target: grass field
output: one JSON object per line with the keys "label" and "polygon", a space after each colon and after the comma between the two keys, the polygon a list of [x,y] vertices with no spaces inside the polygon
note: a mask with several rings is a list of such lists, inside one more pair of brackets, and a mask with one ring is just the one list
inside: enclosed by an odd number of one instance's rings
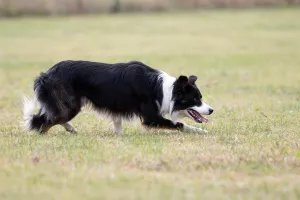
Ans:
{"label": "grass field", "polygon": [[[105,199],[109,200],[120,199],[198,199],[300,199],[300,19],[300,8],[288,8],[287,9],[251,10],[224,10],[200,11],[191,13],[139,14],[42,18],[0,19],[0,200],[29,199]],[[52,128],[47,135],[29,134],[23,130],[19,123],[22,118],[22,95],[31,95],[33,79],[41,72],[63,59],[82,59],[106,62],[114,62],[138,60],[176,76],[182,74],[196,74],[199,78],[198,83],[206,101],[215,108],[215,113],[209,117],[210,123],[198,126],[208,130],[210,134],[204,135],[162,131],[151,132],[143,129],[138,122],[126,124],[123,137],[116,137],[108,120],[98,118],[90,111],[86,109],[72,121],[78,131],[78,135],[71,135],[59,127]],[[186,120],[190,125],[195,122]]]}

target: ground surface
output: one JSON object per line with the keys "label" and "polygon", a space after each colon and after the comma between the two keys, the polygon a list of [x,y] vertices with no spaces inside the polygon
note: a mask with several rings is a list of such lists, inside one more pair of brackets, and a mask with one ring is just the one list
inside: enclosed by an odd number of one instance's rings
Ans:
{"label": "ground surface", "polygon": [[[300,199],[300,19],[300,9],[269,9],[271,10],[223,11],[202,11],[191,13],[147,14],[133,14],[109,16],[65,17],[46,18],[0,19],[0,199],[152,199]],[[83,59],[106,62],[140,60],[152,66],[174,75],[187,74],[194,74],[199,77],[198,84],[207,102],[215,108],[215,113],[209,117],[211,123],[197,126],[207,128],[209,135],[188,134],[163,131],[150,132],[140,127],[138,122],[126,125],[123,137],[116,137],[111,129],[109,121],[97,118],[92,112],[86,110],[72,121],[78,131],[77,135],[68,134],[60,127],[53,128],[47,135],[27,134],[18,123],[22,119],[21,106],[21,95],[32,95],[32,81],[38,74],[62,59]]]}

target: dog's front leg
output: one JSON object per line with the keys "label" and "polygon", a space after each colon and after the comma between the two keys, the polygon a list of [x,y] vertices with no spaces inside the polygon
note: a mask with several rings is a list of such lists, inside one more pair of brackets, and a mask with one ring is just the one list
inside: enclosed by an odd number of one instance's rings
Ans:
{"label": "dog's front leg", "polygon": [[156,104],[155,102],[148,102],[148,103],[144,105],[141,107],[142,115],[142,121],[143,125],[144,125],[151,128],[161,128],[175,130],[183,130],[183,124],[179,122],[174,123],[170,120],[165,118],[160,114]]}
{"label": "dog's front leg", "polygon": [[144,119],[143,124],[144,125],[151,128],[160,128],[178,130],[183,130],[183,123],[177,122],[178,123],[173,123],[173,122],[160,116],[157,116],[157,118],[148,119],[146,118]]}

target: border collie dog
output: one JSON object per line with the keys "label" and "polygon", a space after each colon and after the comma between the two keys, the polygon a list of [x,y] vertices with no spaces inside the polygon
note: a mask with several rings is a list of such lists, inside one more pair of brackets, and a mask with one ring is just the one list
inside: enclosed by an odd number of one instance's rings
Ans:
{"label": "border collie dog", "polygon": [[[74,127],[69,123],[80,111],[82,106],[88,103],[91,104],[93,109],[100,113],[108,114],[112,119],[115,131],[118,135],[122,135],[122,120],[138,116],[141,120],[144,126],[156,128],[162,128],[192,132],[206,133],[208,131],[198,128],[177,121],[179,118],[188,117],[199,123],[209,121],[201,115],[209,115],[213,113],[213,109],[202,101],[202,96],[195,83],[198,77],[194,76],[179,76],[177,79],[164,72],[154,69],[140,62],[136,61],[125,63],[108,64],[95,62],[83,61],[73,61],[69,60],[60,62],[55,65],[46,72],[41,74],[34,82],[34,90],[35,98],[32,100],[24,98],[24,124],[28,130],[35,130],[45,134],[52,126],[61,125],[69,132],[76,132]],[[37,100],[39,108],[38,114],[34,114],[34,107]],[[164,114],[170,114],[171,120],[164,118]]]}

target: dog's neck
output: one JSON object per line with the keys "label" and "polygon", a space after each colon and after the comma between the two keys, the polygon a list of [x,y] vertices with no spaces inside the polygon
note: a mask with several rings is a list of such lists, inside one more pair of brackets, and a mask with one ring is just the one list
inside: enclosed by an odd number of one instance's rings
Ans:
{"label": "dog's neck", "polygon": [[162,79],[162,83],[163,97],[162,102],[160,106],[160,113],[163,114],[169,113],[171,116],[172,110],[173,112],[173,107],[174,103],[172,100],[172,96],[174,83],[176,80],[176,78],[171,76],[164,72],[161,72],[160,78]]}

